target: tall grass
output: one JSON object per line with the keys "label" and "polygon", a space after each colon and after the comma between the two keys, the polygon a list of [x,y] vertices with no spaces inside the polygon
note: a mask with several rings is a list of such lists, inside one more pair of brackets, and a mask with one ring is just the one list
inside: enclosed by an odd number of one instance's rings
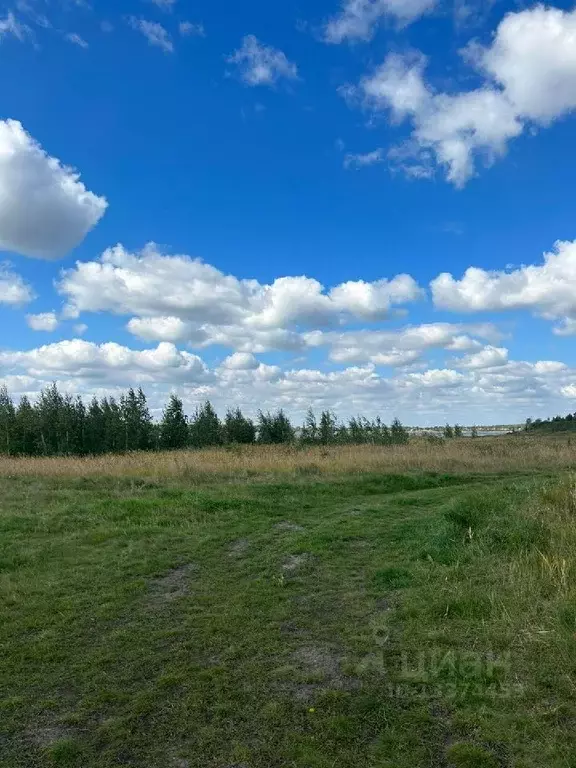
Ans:
{"label": "tall grass", "polygon": [[389,446],[345,446],[333,447],[253,446],[186,451],[139,453],[96,457],[16,458],[8,457],[0,458],[0,477],[29,475],[70,477],[95,476],[191,479],[204,476],[247,477],[272,474],[325,475],[329,474],[420,471],[458,473],[487,473],[566,470],[576,467],[576,443],[567,438],[532,437],[515,436],[498,438],[448,440],[444,442],[413,439],[407,445]]}

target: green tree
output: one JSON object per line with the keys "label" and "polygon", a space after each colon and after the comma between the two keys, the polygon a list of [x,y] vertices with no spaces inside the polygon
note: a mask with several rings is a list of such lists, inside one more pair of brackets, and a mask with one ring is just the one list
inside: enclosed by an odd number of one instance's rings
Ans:
{"label": "green tree", "polygon": [[457,424],[454,427],[454,436],[455,438],[459,438],[463,437],[463,429],[461,425]]}
{"label": "green tree", "polygon": [[122,452],[125,448],[126,438],[122,415],[121,406],[114,397],[105,398],[101,400],[101,405],[103,425],[103,444],[100,452],[104,453],[117,452]]}
{"label": "green tree", "polygon": [[169,401],[163,413],[163,417],[160,426],[160,444],[162,448],[169,449],[180,449],[186,447],[189,438],[188,423],[187,419],[184,413],[182,400],[175,394],[171,394]]}
{"label": "green tree", "polygon": [[319,442],[323,445],[328,445],[332,444],[336,441],[337,429],[337,420],[335,415],[328,410],[324,410],[321,415],[318,431]]}
{"label": "green tree", "polygon": [[350,417],[348,425],[348,439],[351,444],[362,444],[367,442],[366,430],[361,417],[356,418],[354,417]]}
{"label": "green tree", "polygon": [[337,434],[337,443],[344,445],[350,443],[350,438],[348,428],[346,424],[342,423],[338,425]]}
{"label": "green tree", "polygon": [[198,448],[221,445],[223,442],[223,432],[222,425],[216,412],[210,402],[206,401],[202,407],[197,409],[190,423],[190,428],[189,432],[191,445]]}
{"label": "green tree", "polygon": [[380,430],[380,444],[386,445],[392,443],[392,436],[391,431],[386,424],[382,424]]}
{"label": "green tree", "polygon": [[395,444],[406,444],[409,440],[409,434],[398,418],[394,418],[390,428],[391,442]]}
{"label": "green tree", "polygon": [[65,415],[65,401],[56,384],[53,383],[41,391],[35,406],[37,418],[40,453],[47,456],[58,455],[66,452]]}
{"label": "green tree", "polygon": [[471,430],[471,437],[473,438],[477,438],[478,436],[478,428],[475,426],[473,426]]}
{"label": "green tree", "polygon": [[444,428],[443,433],[443,434],[446,439],[450,439],[454,437],[454,431],[452,427],[447,423]]}
{"label": "green tree", "polygon": [[153,446],[152,434],[152,420],[149,412],[145,395],[140,387],[137,392],[131,387],[127,393],[120,398],[120,407],[124,438],[123,450],[128,451],[147,450]]}
{"label": "green tree", "polygon": [[105,427],[103,410],[97,398],[93,397],[88,408],[86,416],[85,435],[85,449],[88,454],[95,455],[103,453],[106,448],[105,441]]}
{"label": "green tree", "polygon": [[315,444],[318,440],[318,426],[315,415],[311,407],[309,408],[306,415],[302,429],[300,439],[303,444]]}
{"label": "green tree", "polygon": [[39,432],[37,413],[36,409],[32,406],[27,396],[23,395],[16,410],[15,423],[15,432],[16,454],[31,456],[39,453],[40,443],[38,437],[38,430]]}
{"label": "green tree", "polygon": [[0,386],[0,453],[4,453],[9,455],[16,452],[15,440],[16,420],[16,411],[12,400],[5,385]]}
{"label": "green tree", "polygon": [[244,416],[239,407],[234,410],[228,410],[226,414],[224,426],[225,439],[227,443],[240,444],[251,444],[255,442],[256,436],[256,429],[252,420]]}
{"label": "green tree", "polygon": [[137,402],[139,418],[138,443],[138,450],[149,450],[154,447],[153,432],[153,424],[151,415],[148,406],[146,396],[140,386],[137,393]]}
{"label": "green tree", "polygon": [[293,441],[295,436],[294,428],[282,408],[274,414],[258,412],[258,442],[265,444],[278,444],[289,443]]}
{"label": "green tree", "polygon": [[73,455],[84,455],[87,451],[86,443],[87,437],[86,431],[87,423],[87,412],[82,398],[79,396],[73,399],[69,396],[64,398],[64,416],[66,431],[65,453]]}

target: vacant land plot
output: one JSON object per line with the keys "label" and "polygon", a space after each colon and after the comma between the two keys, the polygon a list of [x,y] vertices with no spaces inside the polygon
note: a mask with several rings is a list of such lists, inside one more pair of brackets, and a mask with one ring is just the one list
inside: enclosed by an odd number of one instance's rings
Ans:
{"label": "vacant land plot", "polygon": [[0,480],[0,764],[9,768],[43,766],[179,768],[416,768],[423,766],[546,768],[576,765],[576,499],[569,479],[534,474],[352,474],[332,476],[301,471],[288,477],[246,481],[123,478],[22,476]]}
{"label": "vacant land plot", "polygon": [[282,475],[337,475],[353,473],[398,473],[420,471],[430,472],[473,473],[556,470],[574,468],[576,453],[576,438],[570,434],[535,436],[522,433],[498,438],[465,438],[446,440],[439,438],[411,439],[406,445],[364,445],[307,447],[300,445],[270,446],[266,445],[234,446],[196,451],[142,452],[94,457],[20,458],[0,457],[0,477],[28,476],[145,478],[155,480],[178,479],[189,483],[213,478],[248,479]]}

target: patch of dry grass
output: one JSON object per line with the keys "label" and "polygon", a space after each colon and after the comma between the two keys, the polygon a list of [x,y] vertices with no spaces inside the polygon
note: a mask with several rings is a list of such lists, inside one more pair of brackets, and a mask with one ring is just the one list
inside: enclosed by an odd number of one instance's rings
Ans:
{"label": "patch of dry grass", "polygon": [[496,438],[450,440],[440,443],[419,439],[411,440],[409,444],[398,446],[350,446],[305,448],[282,446],[258,446],[152,453],[139,453],[82,458],[72,457],[46,458],[0,458],[0,477],[29,475],[34,476],[88,477],[94,476],[190,479],[208,476],[239,477],[285,474],[321,475],[355,473],[424,471],[458,473],[491,473],[573,469],[576,465],[576,443],[569,438],[508,436]]}

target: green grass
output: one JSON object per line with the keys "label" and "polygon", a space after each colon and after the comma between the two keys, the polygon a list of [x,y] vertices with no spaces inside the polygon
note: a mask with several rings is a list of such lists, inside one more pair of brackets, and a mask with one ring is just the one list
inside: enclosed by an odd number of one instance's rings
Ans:
{"label": "green grass", "polygon": [[576,765],[576,500],[565,481],[524,476],[421,475],[398,476],[298,477],[277,482],[216,482],[195,486],[111,480],[4,479],[0,485],[0,766],[11,768],[42,766],[172,768],[417,768],[421,766],[547,768]]}

